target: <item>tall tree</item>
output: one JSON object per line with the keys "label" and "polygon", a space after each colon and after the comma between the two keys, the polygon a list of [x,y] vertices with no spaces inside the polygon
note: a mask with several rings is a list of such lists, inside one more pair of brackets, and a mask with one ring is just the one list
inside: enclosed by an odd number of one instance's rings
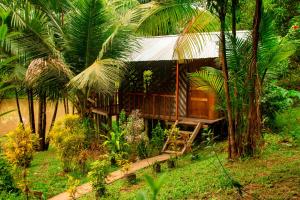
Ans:
{"label": "tall tree", "polygon": [[253,19],[252,43],[252,57],[248,72],[248,78],[247,78],[249,86],[249,104],[248,117],[247,130],[246,135],[247,133],[247,139],[246,152],[249,154],[253,154],[258,146],[261,135],[261,117],[260,106],[261,86],[261,82],[260,77],[258,71],[258,46],[260,38],[260,27],[262,15],[262,0],[256,0],[256,4],[255,13]]}
{"label": "tall tree", "polygon": [[220,54],[219,59],[220,57],[220,63],[222,70],[224,78],[224,87],[227,113],[228,129],[228,155],[229,159],[233,159],[237,157],[237,153],[235,139],[234,123],[233,117],[232,104],[229,87],[229,76],[227,60],[226,49],[226,38],[225,34],[226,28],[226,20],[227,8],[228,0],[209,0],[208,3],[208,7],[215,12],[220,21]]}

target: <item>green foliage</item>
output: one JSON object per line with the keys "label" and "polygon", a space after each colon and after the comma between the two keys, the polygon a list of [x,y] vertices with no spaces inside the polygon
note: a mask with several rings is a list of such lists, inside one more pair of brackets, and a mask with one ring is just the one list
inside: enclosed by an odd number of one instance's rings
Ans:
{"label": "green foliage", "polygon": [[177,143],[176,144],[177,139],[179,136],[179,128],[174,125],[171,125],[173,126],[169,129],[165,129],[164,133],[168,138],[169,140],[170,150],[175,151],[177,151],[178,150]]}
{"label": "green foliage", "polygon": [[144,92],[148,92],[150,85],[152,81],[152,77],[153,73],[152,70],[145,70],[143,73],[143,78]]}
{"label": "green foliage", "polygon": [[[18,193],[19,191],[16,186],[14,180],[14,179],[12,175],[12,169],[11,167],[5,159],[3,155],[0,154],[0,191],[7,193]],[[0,196],[1,198],[1,194]]]}
{"label": "green foliage", "polygon": [[57,121],[56,121],[50,134],[50,138],[53,144],[56,148],[58,152],[59,157],[62,162],[64,171],[70,171],[77,162],[77,158],[80,154],[85,148],[86,135],[87,131],[83,125],[82,121],[79,116],[75,115],[66,115],[65,117]]}
{"label": "green foliage", "polygon": [[110,166],[110,162],[108,158],[109,157],[103,156],[101,159],[96,161],[92,163],[91,168],[91,170],[88,174],[88,176],[90,180],[92,183],[93,188],[96,193],[96,197],[97,199],[102,196],[106,193],[105,180],[105,179],[108,174]]}
{"label": "green foliage", "polygon": [[[147,133],[144,132],[144,120],[141,116],[140,112],[137,109],[130,114],[125,124],[124,125],[123,129],[125,136],[125,138],[130,147],[129,154],[131,158],[129,159],[131,160],[135,160],[136,156],[143,157],[145,156],[145,150],[146,152],[145,144],[148,144],[148,140]],[[145,145],[142,149],[141,147],[141,143]]]}
{"label": "green foliage", "polygon": [[274,123],[281,133],[283,135],[291,136],[299,145],[300,143],[300,122],[299,124],[300,118],[300,108],[298,107],[294,108],[290,108],[285,110],[285,111],[277,113]]}
{"label": "green foliage", "polygon": [[124,109],[122,109],[119,115],[119,122],[118,122],[120,127],[123,127],[125,125],[127,118],[126,117],[126,113]]}
{"label": "green foliage", "polygon": [[68,184],[67,182],[68,188],[68,192],[70,196],[71,199],[74,200],[76,199],[76,196],[77,188],[80,184],[80,180],[77,179],[72,176],[68,176]]}
{"label": "green foliage", "polygon": [[265,120],[266,125],[275,128],[274,125],[274,121],[277,114],[279,112],[286,110],[292,106],[294,102],[299,101],[300,99],[300,93],[296,91],[292,90],[287,90],[285,89],[272,84],[269,84],[265,86],[263,95],[261,100],[261,104],[262,112],[265,118],[264,120]]}
{"label": "green foliage", "polygon": [[158,154],[162,149],[163,145],[164,145],[165,137],[166,136],[164,130],[161,126],[160,122],[158,122],[155,127],[152,131],[151,134],[151,138],[150,143],[152,151],[154,151]]}
{"label": "green foliage", "polygon": [[[112,125],[112,129],[113,130],[109,131],[109,136],[103,136],[107,139],[106,140],[103,144],[109,149],[111,159],[115,161],[116,161],[124,156],[128,150],[129,145],[127,143],[125,139],[125,132],[121,130],[121,129],[118,124],[114,123]],[[120,121],[122,120],[120,116]],[[123,122],[122,123],[123,125]]]}
{"label": "green foliage", "polygon": [[26,168],[30,166],[31,161],[32,161],[35,150],[35,146],[37,143],[37,137],[31,132],[30,128],[28,128],[24,129],[22,125],[19,125],[15,130],[11,131],[7,134],[7,139],[5,144],[4,145],[4,152],[7,159],[13,166],[17,167]]}
{"label": "green foliage", "polygon": [[145,175],[145,179],[147,183],[150,188],[152,195],[151,193],[151,198],[146,198],[148,197],[144,194],[146,193],[138,193],[137,198],[135,199],[140,200],[148,200],[146,199],[152,200],[156,200],[158,198],[158,194],[163,184],[164,184],[165,176],[161,176],[156,182],[151,176],[148,175]]}

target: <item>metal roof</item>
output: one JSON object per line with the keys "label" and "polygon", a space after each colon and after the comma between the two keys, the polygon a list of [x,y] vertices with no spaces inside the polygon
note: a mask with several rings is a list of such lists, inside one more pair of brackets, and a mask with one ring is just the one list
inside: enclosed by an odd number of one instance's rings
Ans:
{"label": "metal roof", "polygon": [[[180,35],[168,35],[166,36],[162,36],[148,37],[138,38],[137,40],[138,46],[137,50],[130,55],[129,61],[133,62],[150,61],[165,61],[178,60],[176,53],[174,53],[176,45]],[[188,55],[183,55],[183,59],[195,59],[214,58],[218,57],[219,52],[219,32],[211,32],[209,33],[194,33],[201,37],[198,37],[201,41],[202,46],[200,51],[199,47],[194,46],[192,52]],[[250,31],[237,31],[237,38],[246,38]],[[185,40],[184,36],[180,38]]]}

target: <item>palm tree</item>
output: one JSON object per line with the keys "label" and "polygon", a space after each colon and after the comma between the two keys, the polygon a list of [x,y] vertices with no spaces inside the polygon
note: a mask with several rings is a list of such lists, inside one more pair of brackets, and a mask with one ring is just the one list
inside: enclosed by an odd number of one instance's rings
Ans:
{"label": "palm tree", "polygon": [[[28,92],[28,98],[32,102],[32,94],[38,97],[39,101],[39,125],[38,132],[42,140],[41,145],[41,149],[45,148],[46,99],[55,100],[57,106],[57,101],[62,95],[66,97],[66,94],[59,93],[56,89],[61,88],[71,76],[68,66],[76,76],[70,81],[68,94],[73,99],[78,111],[83,116],[88,112],[87,107],[87,101],[90,91],[107,94],[111,94],[115,89],[116,83],[120,80],[124,66],[124,62],[128,54],[132,48],[130,44],[133,39],[133,34],[139,12],[133,10],[133,8],[139,5],[138,1],[130,0],[126,1],[80,0],[71,1],[65,0],[60,4],[53,0],[15,1],[4,0],[0,2],[0,7],[10,12],[11,18],[10,29],[18,31],[18,34],[11,37],[6,40],[9,48],[11,52],[20,57],[20,62],[24,65],[29,65],[26,75],[26,80]],[[56,108],[52,119],[55,119]],[[33,115],[31,115],[31,121],[34,122]],[[30,107],[33,113],[33,106]]]}
{"label": "palm tree", "polygon": [[[248,68],[251,63],[252,49],[252,38],[250,34],[246,39],[238,38],[234,39],[233,35],[228,35],[227,44],[227,49],[226,54],[228,55],[229,83],[231,98],[234,103],[236,108],[238,108],[234,116],[238,116],[238,118],[234,117],[233,121],[239,121],[235,128],[237,149],[238,156],[244,156],[252,153],[256,150],[257,146],[252,146],[249,153],[248,139],[247,128],[249,126],[248,117],[249,93],[252,91],[247,87],[248,81],[247,79],[248,75]],[[260,36],[258,50],[259,53],[257,59],[257,69],[259,80],[262,88],[265,82],[273,79],[275,70],[277,66],[281,61],[285,60],[294,54],[296,48],[292,41],[291,41],[286,38],[278,38],[275,34],[274,27],[272,23],[272,17],[265,12],[262,17],[262,23],[263,25],[260,30]],[[226,111],[226,107],[223,103],[225,98],[224,91],[224,84],[223,80],[224,78],[218,70],[210,68],[204,68],[203,70],[190,74],[190,78],[195,85],[202,88],[206,88],[214,90],[218,96],[220,100],[219,102],[221,110]],[[237,90],[238,96],[235,96],[235,87]],[[239,51],[239,55],[235,53]]]}
{"label": "palm tree", "polygon": [[79,112],[83,116],[88,115],[87,104],[87,99],[91,91],[108,95],[113,94],[116,90],[116,83],[120,81],[125,67],[126,58],[133,49],[134,33],[138,12],[133,10],[139,3],[133,0],[121,1],[117,0],[113,1],[91,0],[86,1],[82,0],[77,0],[74,3],[73,9],[65,17],[66,21],[65,32],[66,38],[65,55],[66,61],[71,65],[76,76],[72,79],[70,83],[76,95],[73,102]]}

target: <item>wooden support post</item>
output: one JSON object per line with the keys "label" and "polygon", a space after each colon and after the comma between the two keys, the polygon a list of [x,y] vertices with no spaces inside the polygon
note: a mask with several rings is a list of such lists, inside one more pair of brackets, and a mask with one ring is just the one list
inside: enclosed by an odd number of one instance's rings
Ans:
{"label": "wooden support post", "polygon": [[177,60],[176,67],[176,120],[178,120],[179,110],[179,64]]}

